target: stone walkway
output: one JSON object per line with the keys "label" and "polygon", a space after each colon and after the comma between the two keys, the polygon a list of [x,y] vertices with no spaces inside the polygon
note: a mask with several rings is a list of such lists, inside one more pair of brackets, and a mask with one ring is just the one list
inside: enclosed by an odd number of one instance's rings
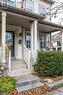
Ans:
{"label": "stone walkway", "polygon": [[61,88],[60,88],[51,92],[49,92],[46,94],[43,95],[63,95],[63,87]]}

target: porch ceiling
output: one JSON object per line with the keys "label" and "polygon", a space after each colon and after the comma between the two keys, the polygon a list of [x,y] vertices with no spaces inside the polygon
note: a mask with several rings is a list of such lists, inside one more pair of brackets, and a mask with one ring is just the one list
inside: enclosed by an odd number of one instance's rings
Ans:
{"label": "porch ceiling", "polygon": [[[6,20],[7,25],[11,25],[18,26],[22,27],[28,30],[30,30],[31,24],[32,21],[33,23],[34,19],[26,16],[16,14],[9,12],[7,14],[7,22]],[[38,31],[46,33],[52,32],[59,31],[62,29],[63,29],[63,26],[58,25],[53,23],[41,20],[38,19]],[[0,17],[0,24],[1,22],[1,15]]]}
{"label": "porch ceiling", "polygon": [[54,32],[63,30],[63,26],[50,22],[41,20],[40,20],[38,22],[38,27],[39,31],[46,32],[44,33],[49,32],[47,33],[51,32]]}
{"label": "porch ceiling", "polygon": [[7,12],[7,25],[12,25],[22,27],[29,30],[30,28],[31,23],[30,25],[30,23],[31,19],[27,18],[26,18],[23,16],[19,16],[11,14],[8,14]]}
{"label": "porch ceiling", "polygon": [[48,33],[58,31],[62,30],[60,28],[48,25],[42,24],[39,23],[38,26],[38,30],[41,32]]}
{"label": "porch ceiling", "polygon": [[[7,13],[7,24],[10,25],[19,26],[24,28],[28,30],[30,30],[31,24],[30,22],[33,22],[34,20],[35,19],[31,18],[25,16],[17,15],[9,13]],[[39,21],[38,19],[38,31],[46,33],[52,32],[59,31],[62,29],[63,29],[63,27],[55,24],[53,23],[52,23],[45,21]]]}
{"label": "porch ceiling", "polygon": [[[31,24],[30,22],[34,20],[26,17],[13,14],[7,13],[7,25],[11,25],[18,26],[22,27],[28,30],[30,30]],[[43,24],[38,23],[38,31],[43,32],[45,33],[50,32],[57,30],[59,30],[55,27],[54,27]]]}

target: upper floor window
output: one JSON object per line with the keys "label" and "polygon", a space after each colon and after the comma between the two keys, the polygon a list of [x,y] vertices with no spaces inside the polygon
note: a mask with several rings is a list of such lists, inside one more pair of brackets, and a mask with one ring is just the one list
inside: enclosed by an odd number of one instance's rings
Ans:
{"label": "upper floor window", "polygon": [[16,4],[16,0],[7,0],[7,4],[13,6],[17,5]]}
{"label": "upper floor window", "polygon": [[34,2],[31,0],[27,0],[26,3],[26,10],[31,11],[31,13],[34,9]]}
{"label": "upper floor window", "polygon": [[15,0],[9,0],[7,1],[14,2],[15,2]]}
{"label": "upper floor window", "polygon": [[40,15],[44,15],[45,17],[46,10],[45,6],[44,6],[40,4],[38,4],[38,11]]}

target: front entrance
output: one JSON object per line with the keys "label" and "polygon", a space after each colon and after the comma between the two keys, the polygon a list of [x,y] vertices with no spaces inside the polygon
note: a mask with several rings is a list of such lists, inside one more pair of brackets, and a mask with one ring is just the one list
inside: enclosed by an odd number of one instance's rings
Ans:
{"label": "front entrance", "polygon": [[8,32],[7,30],[6,35],[6,44],[11,46],[11,57],[14,57],[14,32]]}

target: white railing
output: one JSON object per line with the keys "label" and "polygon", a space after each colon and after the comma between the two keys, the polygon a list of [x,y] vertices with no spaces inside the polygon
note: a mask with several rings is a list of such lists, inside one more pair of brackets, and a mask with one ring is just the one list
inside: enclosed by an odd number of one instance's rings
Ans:
{"label": "white railing", "polygon": [[9,50],[9,57],[8,61],[9,59],[8,64],[8,69],[10,73],[12,69],[11,58],[11,50]]}
{"label": "white railing", "polygon": [[[26,11],[38,14],[39,15],[45,17],[47,8],[43,5],[38,3],[39,2],[37,2],[30,0],[19,0],[21,1],[17,0],[12,1],[14,0],[0,0],[0,3],[4,6],[9,6],[14,7],[25,10]],[[37,6],[39,7],[34,6],[37,5],[35,3],[39,4]],[[35,7],[36,7],[36,8],[35,9]]]}
{"label": "white railing", "polygon": [[[2,61],[2,47],[0,47],[0,62]],[[0,64],[1,64],[2,63],[0,63]]]}
{"label": "white railing", "polygon": [[31,57],[31,50],[27,49],[25,45],[22,47],[24,47],[23,50],[23,58],[26,63],[28,67],[28,69],[31,69],[31,61],[30,63]]}

